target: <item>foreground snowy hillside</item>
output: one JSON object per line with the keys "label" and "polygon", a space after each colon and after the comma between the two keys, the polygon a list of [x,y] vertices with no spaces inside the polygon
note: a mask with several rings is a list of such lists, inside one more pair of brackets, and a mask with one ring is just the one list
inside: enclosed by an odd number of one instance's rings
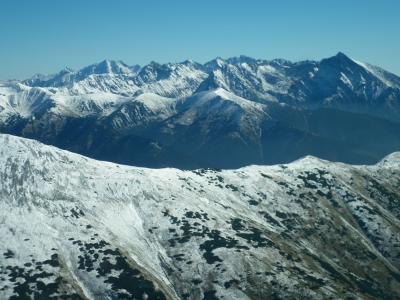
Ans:
{"label": "foreground snowy hillside", "polygon": [[191,171],[172,169],[151,170],[97,161],[33,141],[3,134],[0,138],[0,299],[38,298],[43,299],[141,299],[145,293],[151,299],[397,299],[400,295],[400,153],[393,153],[374,166],[352,166],[325,161],[309,156],[287,165],[253,166],[235,170],[202,169]]}

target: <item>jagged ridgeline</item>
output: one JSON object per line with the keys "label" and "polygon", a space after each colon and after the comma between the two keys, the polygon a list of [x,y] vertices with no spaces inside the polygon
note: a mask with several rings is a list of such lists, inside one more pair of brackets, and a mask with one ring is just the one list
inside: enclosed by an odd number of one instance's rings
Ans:
{"label": "jagged ridgeline", "polygon": [[0,132],[30,138],[93,158],[117,163],[156,168],[169,167],[192,169],[208,167],[230,169],[256,164],[273,164],[288,163],[309,154],[324,159],[352,164],[374,164],[388,154],[400,150],[400,78],[378,67],[352,59],[341,52],[332,57],[318,61],[291,62],[283,59],[259,60],[243,56],[224,60],[219,57],[203,65],[189,60],[181,63],[160,64],[153,62],[143,67],[126,65],[119,61],[104,61],[76,71],[67,68],[57,74],[49,75],[36,75],[30,79],[22,81],[0,81]]}
{"label": "jagged ridgeline", "polygon": [[167,168],[158,170],[133,167],[97,161],[31,140],[2,134],[0,140],[0,299],[251,299],[400,299],[400,153],[393,153],[374,166],[356,166],[333,163],[309,156],[289,164],[270,166],[252,166],[235,170],[225,170],[206,168],[189,171]]}

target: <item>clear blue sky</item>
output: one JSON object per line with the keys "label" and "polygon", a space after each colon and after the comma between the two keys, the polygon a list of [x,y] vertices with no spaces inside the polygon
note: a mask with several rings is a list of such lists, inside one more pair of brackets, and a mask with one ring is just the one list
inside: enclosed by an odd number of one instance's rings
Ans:
{"label": "clear blue sky", "polygon": [[284,58],[293,61],[309,59],[316,60],[332,56],[340,51],[355,59],[377,65],[400,76],[400,0],[265,0],[257,1],[193,0],[189,1],[147,0],[94,1],[90,0],[0,0],[0,79],[26,79],[37,73],[55,73],[66,67],[78,70],[87,65],[107,59],[121,60],[129,65],[138,64],[142,66],[154,60],[160,63],[179,62],[189,59],[202,63],[219,56],[223,58],[242,55],[263,59]]}

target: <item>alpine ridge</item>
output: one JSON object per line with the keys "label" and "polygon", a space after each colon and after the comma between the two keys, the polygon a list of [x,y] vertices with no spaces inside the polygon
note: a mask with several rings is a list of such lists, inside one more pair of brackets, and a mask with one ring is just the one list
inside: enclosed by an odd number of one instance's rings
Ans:
{"label": "alpine ridge", "polygon": [[94,160],[31,140],[0,133],[0,299],[143,299],[209,299],[398,299],[400,295],[400,199],[400,153],[393,153],[375,165],[354,166],[330,162],[308,156],[286,165],[252,166],[235,170],[201,169],[186,171],[168,168],[156,170],[114,164]]}

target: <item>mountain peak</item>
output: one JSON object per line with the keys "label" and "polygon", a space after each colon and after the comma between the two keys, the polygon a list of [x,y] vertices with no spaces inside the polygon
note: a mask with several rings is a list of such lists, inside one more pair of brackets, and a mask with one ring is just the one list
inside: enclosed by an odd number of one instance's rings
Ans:
{"label": "mountain peak", "polygon": [[106,59],[98,64],[95,68],[94,71],[95,74],[110,73],[127,73],[131,72],[130,67],[125,64],[121,61],[110,60]]}
{"label": "mountain peak", "polygon": [[107,59],[97,64],[97,65],[94,70],[94,73],[98,74],[105,73],[112,73],[113,66],[115,66],[118,64],[115,62]]}
{"label": "mountain peak", "polygon": [[70,73],[74,72],[74,70],[70,68],[66,67],[59,73]]}
{"label": "mountain peak", "polygon": [[134,69],[138,67],[137,66],[133,67],[130,67],[121,61],[119,59],[118,61],[105,59],[102,62],[93,64],[80,70],[81,75],[87,76],[93,74],[105,74],[112,73],[116,74],[125,73],[132,73],[133,68]]}
{"label": "mountain peak", "polygon": [[336,57],[344,57],[349,58],[347,55],[342,52],[339,51],[336,55]]}
{"label": "mountain peak", "polygon": [[256,59],[243,55],[238,56],[240,57],[232,57],[226,60],[227,62],[231,64],[246,63],[253,63],[257,61]]}
{"label": "mountain peak", "polygon": [[357,63],[357,61],[356,61],[352,58],[342,52],[338,52],[335,56],[331,57],[331,59],[336,59],[343,62],[352,63]]}
{"label": "mountain peak", "polygon": [[321,65],[328,65],[336,69],[344,68],[348,68],[349,66],[353,66],[357,63],[354,60],[342,52],[338,52],[337,54],[331,57],[322,59],[320,62]]}

